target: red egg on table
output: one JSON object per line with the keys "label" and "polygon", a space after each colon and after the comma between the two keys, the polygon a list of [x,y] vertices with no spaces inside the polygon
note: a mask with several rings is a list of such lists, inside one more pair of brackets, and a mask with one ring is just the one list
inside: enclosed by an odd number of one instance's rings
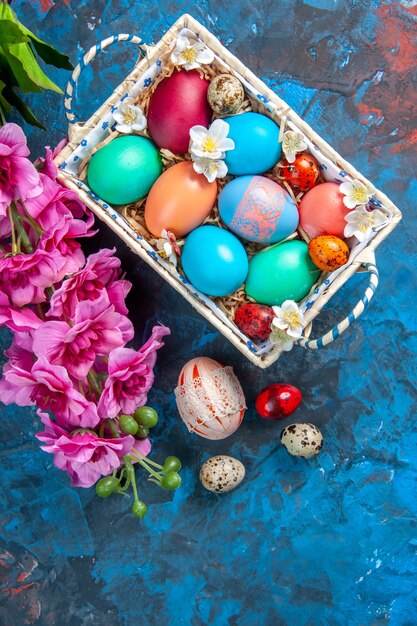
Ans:
{"label": "red egg on table", "polygon": [[319,182],[320,172],[318,160],[308,153],[300,153],[297,154],[293,163],[289,163],[285,161],[281,170],[281,174],[293,190],[296,193],[309,191],[312,188]]}
{"label": "red egg on table", "polygon": [[344,196],[339,190],[339,184],[334,182],[328,182],[318,185],[307,192],[303,197],[299,205],[300,220],[299,225],[309,238],[313,238],[323,235],[332,235],[340,238],[344,238],[344,229],[346,225],[345,217],[350,211],[345,205],[343,201]]}
{"label": "red egg on table", "polygon": [[176,71],[169,77],[162,80],[151,97],[147,114],[148,130],[153,140],[159,147],[168,149],[174,153],[182,154],[188,151],[190,139],[189,131],[192,126],[197,125],[208,127],[212,116],[212,111],[207,101],[207,93],[210,82],[199,75],[198,71]]}
{"label": "red egg on table", "polygon": [[256,409],[260,416],[268,420],[275,420],[284,419],[293,413],[298,407],[302,399],[301,391],[293,385],[276,383],[270,385],[260,392],[255,403]]}
{"label": "red egg on table", "polygon": [[226,367],[214,360],[206,357],[198,357],[187,362],[179,375],[178,384],[175,392],[177,407],[181,417],[190,432],[194,432],[204,438],[212,440],[223,439],[233,434],[241,424],[246,409],[244,396],[242,388],[231,367]]}

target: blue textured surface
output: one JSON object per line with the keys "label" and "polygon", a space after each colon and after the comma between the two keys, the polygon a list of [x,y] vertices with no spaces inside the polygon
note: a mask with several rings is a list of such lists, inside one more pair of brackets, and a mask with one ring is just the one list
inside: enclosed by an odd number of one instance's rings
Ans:
{"label": "blue textured surface", "polygon": [[[365,316],[340,340],[316,354],[296,349],[264,373],[249,364],[159,277],[121,245],[117,248],[135,289],[127,301],[135,321],[138,343],[158,318],[172,328],[172,336],[159,356],[156,383],[149,399],[163,416],[153,437],[156,458],[174,452],[184,460],[184,486],[172,497],[143,483],[142,494],[150,506],[148,516],[140,523],[130,516],[125,498],[98,501],[92,491],[70,490],[66,477],[51,466],[51,458],[40,450],[33,436],[39,427],[33,411],[9,407],[1,409],[0,459],[2,482],[0,497],[0,625],[13,626],[28,624],[71,626],[202,625],[229,626],[414,625],[417,621],[416,590],[417,505],[416,498],[416,369],[417,327],[415,311],[416,269],[416,97],[416,3],[410,0],[357,2],[352,0],[244,1],[236,3],[203,0],[196,9],[191,2],[151,0],[145,4],[124,0],[20,1],[12,3],[25,24],[75,57],[112,32],[137,32],[147,41],[156,40],[183,11],[192,12],[336,148],[394,200],[404,212],[404,221],[379,249],[377,259],[382,279],[376,296]],[[188,434],[176,414],[173,391],[179,371],[186,360],[201,353],[233,366],[245,389],[249,410],[240,431],[224,442],[209,442]],[[266,423],[256,417],[253,404],[258,391],[271,382],[289,382],[301,387],[305,398],[294,418],[315,423],[323,432],[325,444],[321,455],[308,462],[290,457],[277,440],[282,424]],[[87,69],[79,97],[82,115],[93,112],[129,69],[134,52],[123,45],[119,54],[104,53],[93,69]],[[244,461],[248,476],[240,488],[225,497],[209,494],[198,484],[198,466],[213,453],[229,453]],[[33,97],[32,102],[49,127],[49,134],[28,129],[33,154],[40,153],[43,143],[55,144],[66,133],[62,104],[54,94]],[[314,328],[315,337],[340,320],[364,288],[364,278],[355,277],[332,301]],[[113,245],[114,236],[103,228],[92,246]],[[52,73],[63,87],[67,77],[59,71]],[[3,349],[10,341],[7,333],[0,334]]]}

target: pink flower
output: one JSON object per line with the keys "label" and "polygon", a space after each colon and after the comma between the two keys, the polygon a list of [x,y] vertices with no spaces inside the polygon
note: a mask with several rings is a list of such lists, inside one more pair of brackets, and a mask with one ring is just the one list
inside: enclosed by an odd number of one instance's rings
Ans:
{"label": "pink flower", "polygon": [[44,250],[50,253],[55,253],[57,266],[59,266],[56,281],[60,281],[67,275],[78,271],[85,264],[85,257],[81,249],[81,245],[74,238],[93,236],[96,231],[89,230],[94,220],[92,213],[86,221],[76,219],[71,216],[67,216],[54,226],[50,228],[42,235],[38,244],[39,249]]}
{"label": "pink flower", "polygon": [[133,436],[125,436],[120,438],[108,439],[99,438],[96,434],[88,432],[70,434],[53,422],[46,413],[38,411],[39,416],[46,427],[45,431],[37,434],[36,437],[45,445],[40,447],[47,452],[54,454],[54,465],[69,474],[73,486],[88,488],[92,486],[100,477],[109,475],[121,465],[123,457],[130,452],[135,442]]}
{"label": "pink flower", "polygon": [[21,307],[30,304],[40,303],[46,300],[45,289],[50,286],[55,282],[58,270],[56,262],[57,256],[56,252],[47,252],[43,250],[36,250],[31,254],[17,254],[13,256],[6,256],[0,257],[0,290],[9,297],[11,303],[17,307]]}
{"label": "pink flower", "polygon": [[12,201],[21,198],[24,200],[37,196],[41,191],[41,187],[39,183],[39,176],[33,164],[26,158],[29,154],[25,135],[20,127],[13,123],[6,123],[0,130],[0,216],[6,215],[7,209]]}
{"label": "pink flower", "polygon": [[62,223],[62,220],[67,217],[72,218],[82,218],[86,213],[91,217],[90,213],[75,192],[64,187],[50,178],[46,174],[40,174],[41,189],[42,193],[35,198],[30,199],[26,203],[26,208],[29,213],[38,223],[44,231],[55,228]]}
{"label": "pink flower", "polygon": [[81,302],[77,305],[72,326],[68,325],[65,321],[51,321],[43,323],[34,334],[33,350],[38,357],[45,357],[49,363],[65,366],[70,374],[78,379],[84,378],[92,367],[98,355],[107,355],[114,349],[123,345],[133,337],[134,333],[133,326],[128,318],[117,313],[109,302],[106,296],[97,300]]}
{"label": "pink flower", "polygon": [[87,300],[94,300],[103,296],[103,290],[106,290],[110,301],[119,313],[126,315],[127,311],[124,300],[131,287],[130,282],[123,280],[116,280],[120,273],[120,260],[114,256],[116,250],[102,249],[97,253],[89,255],[84,269],[75,274],[64,282],[51,298],[49,316],[72,318],[78,303]]}
{"label": "pink flower", "polygon": [[29,406],[34,404],[45,410],[49,410],[55,414],[59,425],[70,426],[77,428],[81,427],[92,428],[99,422],[96,406],[91,402],[79,391],[75,389],[66,369],[62,366],[49,364],[45,358],[40,358],[30,368],[29,354],[33,358],[33,354],[29,353],[14,362],[9,361],[3,369],[3,377],[0,381],[0,400],[6,404],[16,403],[20,406]]}
{"label": "pink flower", "polygon": [[53,180],[55,180],[58,173],[58,169],[54,163],[53,160],[65,146],[68,142],[68,138],[63,138],[58,144],[52,152],[48,145],[45,149],[46,153],[45,158],[40,157],[36,159],[34,164],[38,171],[46,175]]}
{"label": "pink flower", "polygon": [[0,291],[0,326],[5,325],[12,330],[16,332],[22,331],[29,332],[36,329],[42,322],[32,310],[28,308],[25,308],[20,310],[12,306],[8,297],[6,294]]}
{"label": "pink flower", "polygon": [[154,379],[153,369],[156,361],[156,351],[164,345],[160,340],[164,336],[170,334],[170,330],[163,326],[154,326],[150,339],[137,351],[126,348],[117,348],[110,353],[108,367],[109,375],[105,383],[104,389],[98,404],[98,411],[101,418],[115,418],[119,413],[132,414],[140,406],[144,405],[147,399],[147,394],[153,383]]}

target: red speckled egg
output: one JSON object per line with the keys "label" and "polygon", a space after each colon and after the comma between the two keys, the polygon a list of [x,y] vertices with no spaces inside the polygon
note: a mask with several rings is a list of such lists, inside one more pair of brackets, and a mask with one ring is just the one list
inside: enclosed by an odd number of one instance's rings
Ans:
{"label": "red speckled egg", "polygon": [[308,251],[311,259],[317,267],[325,271],[332,271],[346,264],[349,258],[349,249],[346,243],[338,237],[326,235],[322,235],[311,240],[308,245]]}
{"label": "red speckled egg", "polygon": [[292,414],[298,407],[302,399],[302,395],[300,390],[294,386],[287,384],[278,384],[270,385],[260,392],[255,402],[256,409],[260,416],[269,420],[274,420],[283,419]]}
{"label": "red speckled egg", "polygon": [[176,71],[169,77],[161,81],[151,98],[147,114],[148,130],[153,140],[159,147],[168,149],[174,153],[182,154],[188,151],[190,138],[189,131],[192,126],[197,125],[208,127],[213,113],[207,101],[207,93],[210,82],[206,79],[202,79],[197,71]]}
{"label": "red speckled egg", "polygon": [[345,205],[343,201],[344,196],[339,190],[339,184],[334,182],[326,182],[315,187],[306,193],[301,200],[299,207],[300,220],[299,225],[302,229],[311,239],[323,235],[332,235],[343,238],[346,224],[345,217],[349,210]]}
{"label": "red speckled egg", "polygon": [[274,317],[274,313],[271,307],[254,303],[247,303],[238,307],[236,311],[234,320],[239,329],[250,339],[254,341],[262,341],[267,339],[271,332],[271,323]]}
{"label": "red speckled egg", "polygon": [[291,164],[284,160],[284,166],[281,171],[281,174],[288,183],[295,193],[308,191],[318,183],[320,174],[319,163],[314,157],[307,153],[301,153],[296,155],[295,161]]}

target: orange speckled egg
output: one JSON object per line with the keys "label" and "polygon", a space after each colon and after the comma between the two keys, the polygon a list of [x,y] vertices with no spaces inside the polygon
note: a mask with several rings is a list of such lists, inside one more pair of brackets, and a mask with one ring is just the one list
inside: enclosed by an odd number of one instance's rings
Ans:
{"label": "orange speckled egg", "polygon": [[184,161],[170,167],[156,180],[149,193],[145,207],[145,223],[150,233],[156,237],[160,237],[163,229],[173,232],[176,237],[181,237],[189,233],[202,223],[209,215],[215,203],[217,194],[217,184],[215,180],[210,184],[204,175],[194,172],[192,161]]}
{"label": "orange speckled egg", "polygon": [[311,259],[317,267],[325,271],[332,271],[346,264],[349,258],[349,249],[346,243],[338,237],[327,235],[322,235],[311,240],[308,245],[308,251]]}
{"label": "orange speckled egg", "polygon": [[300,218],[299,225],[304,232],[312,239],[321,235],[332,235],[343,238],[344,234],[344,229],[346,225],[345,217],[349,210],[345,205],[343,201],[344,196],[339,189],[340,184],[333,182],[326,182],[316,186],[311,189],[303,196],[299,205],[299,210]]}
{"label": "orange speckled egg", "polygon": [[234,433],[241,424],[245,411],[245,400],[242,388],[231,367],[226,367],[214,360],[206,357],[198,357],[187,362],[180,373],[177,387],[175,393],[178,410],[182,419],[190,432],[194,432],[204,438],[212,440],[224,439]]}

